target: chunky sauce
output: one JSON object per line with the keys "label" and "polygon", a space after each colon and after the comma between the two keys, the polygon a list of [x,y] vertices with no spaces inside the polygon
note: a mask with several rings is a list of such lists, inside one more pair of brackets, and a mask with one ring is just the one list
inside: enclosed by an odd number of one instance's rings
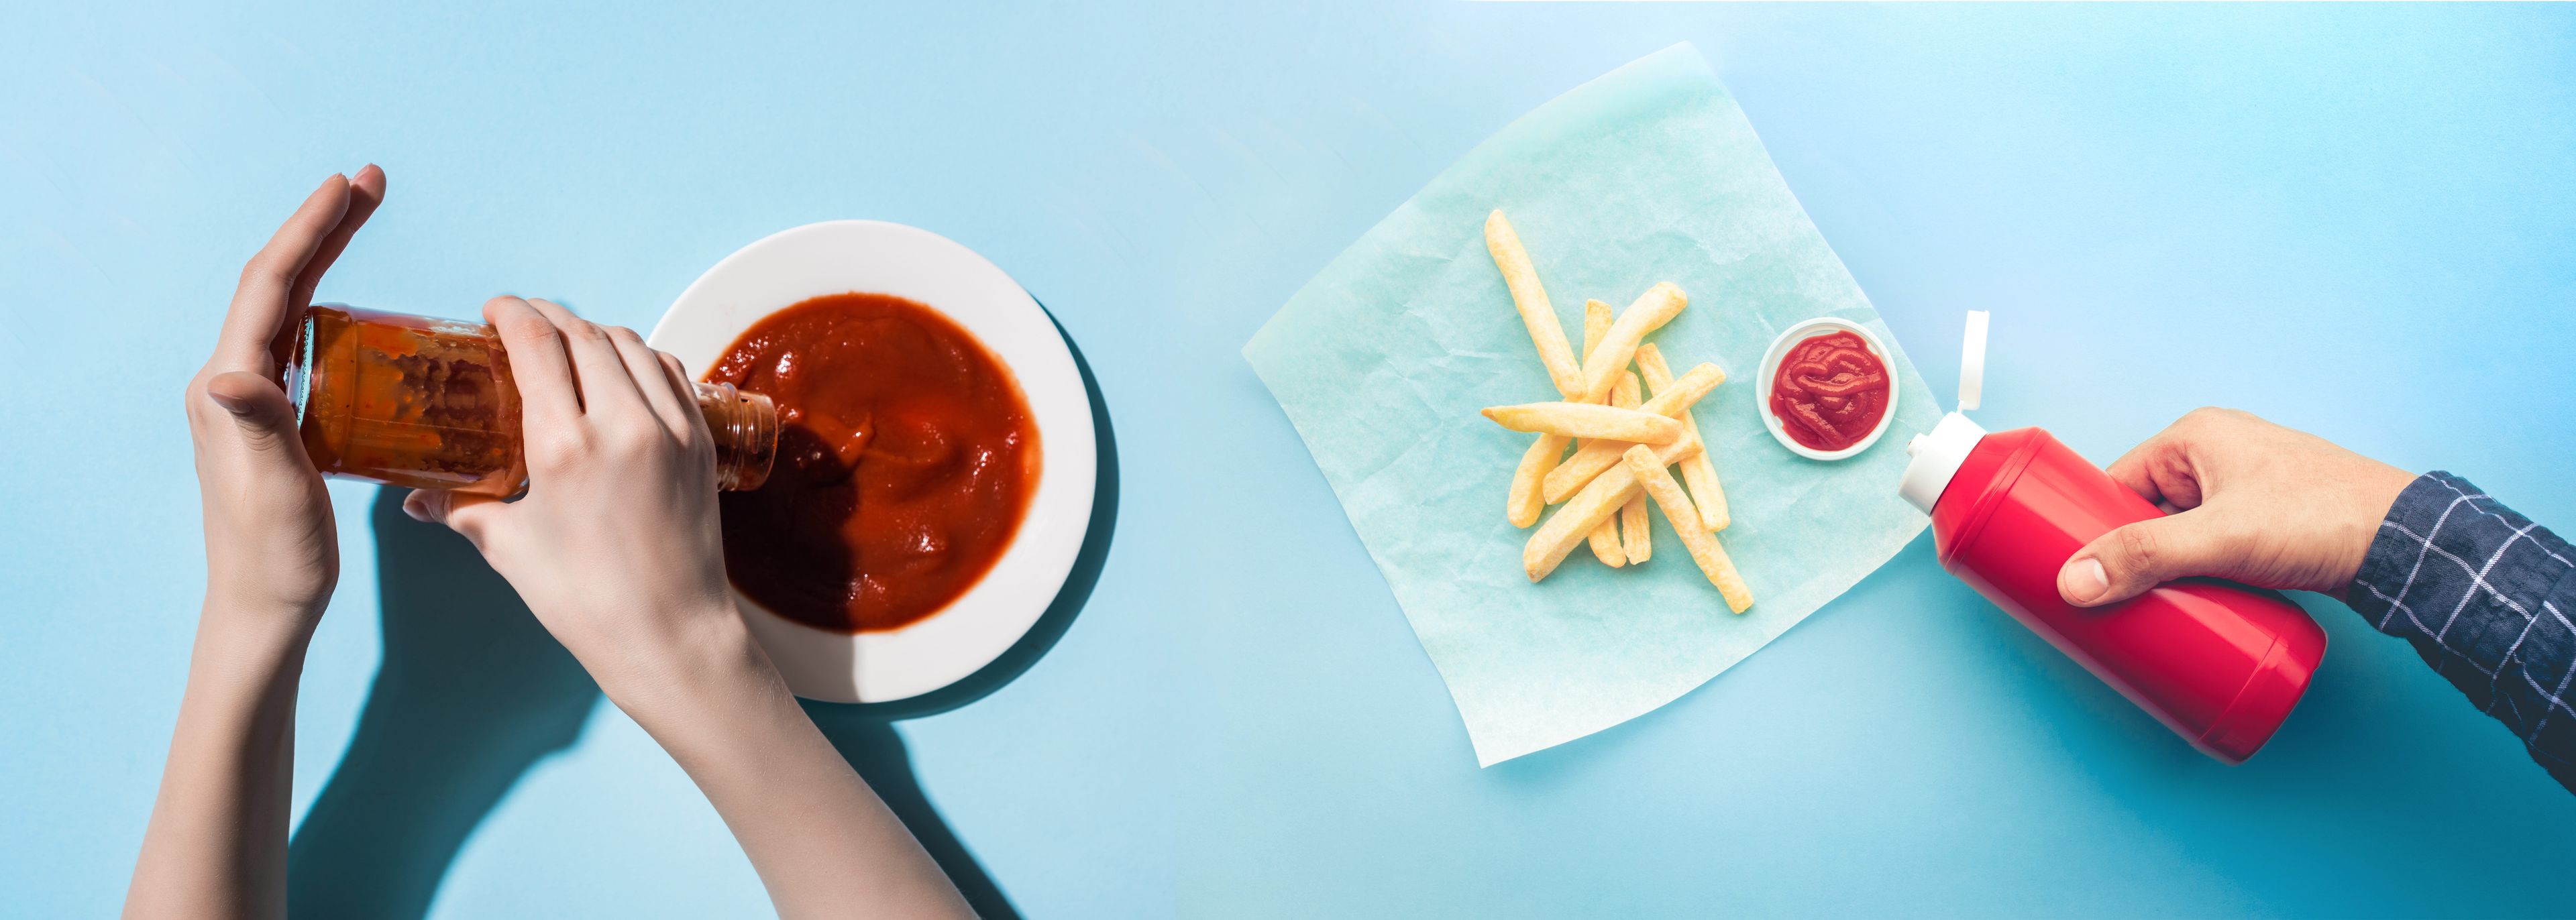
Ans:
{"label": "chunky sauce", "polygon": [[755,490],[721,495],[726,565],[734,584],[750,599],[786,618],[839,633],[896,629],[933,615],[962,595],[990,570],[1011,543],[1037,485],[1042,455],[1033,416],[1010,370],[963,328],[924,304],[888,295],[853,293],[812,298],[772,314],[750,327],[709,373],[707,379],[766,394],[776,403],[780,424],[777,460],[766,484]]}
{"label": "chunky sauce", "polygon": [[1797,343],[1784,355],[1773,382],[1770,409],[1782,423],[1783,429],[1798,443],[1819,451],[1839,451],[1860,442],[1878,427],[1887,407],[1890,384],[1885,366],[1856,333],[1841,331],[1809,337]]}
{"label": "chunky sauce", "polygon": [[505,496],[517,492],[525,478],[519,405],[503,348],[489,326],[333,305],[310,306],[285,368],[287,392],[299,407],[301,439],[319,472],[427,489],[452,489]]}

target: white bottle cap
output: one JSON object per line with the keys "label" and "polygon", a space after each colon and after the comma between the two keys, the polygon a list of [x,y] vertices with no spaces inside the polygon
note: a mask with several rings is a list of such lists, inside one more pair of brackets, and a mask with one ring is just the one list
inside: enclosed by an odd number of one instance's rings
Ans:
{"label": "white bottle cap", "polygon": [[1929,433],[1914,435],[1906,449],[1910,458],[1902,474],[1899,490],[1901,496],[1928,515],[1969,454],[1988,432],[1957,411],[1945,415]]}
{"label": "white bottle cap", "polygon": [[1914,435],[1906,449],[1910,459],[1902,474],[1899,487],[1900,496],[1928,515],[1973,448],[1988,432],[1960,413],[1979,407],[1989,321],[1987,311],[1967,311],[1956,411],[1946,414],[1929,433]]}

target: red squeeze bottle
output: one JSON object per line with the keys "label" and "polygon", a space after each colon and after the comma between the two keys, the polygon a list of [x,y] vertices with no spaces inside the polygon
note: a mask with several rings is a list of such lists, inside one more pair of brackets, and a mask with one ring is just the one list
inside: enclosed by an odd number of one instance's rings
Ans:
{"label": "red squeeze bottle", "polygon": [[[2203,752],[2232,765],[2246,760],[2271,737],[2299,700],[2326,649],[2326,634],[2303,610],[2278,593],[2214,579],[2188,579],[2161,585],[2134,599],[2105,607],[2078,608],[2061,600],[2057,572],[2080,548],[2116,527],[2164,513],[2037,427],[1990,433],[1955,411],[1912,442],[1899,493],[1931,515],[1937,560],[1949,571]],[[1971,318],[1970,361],[1963,367],[1962,408],[1974,408],[1982,361],[1982,315]]]}

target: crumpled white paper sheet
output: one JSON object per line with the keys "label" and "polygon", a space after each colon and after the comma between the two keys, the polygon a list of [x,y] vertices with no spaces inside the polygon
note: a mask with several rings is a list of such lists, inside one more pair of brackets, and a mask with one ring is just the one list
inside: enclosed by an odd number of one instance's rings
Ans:
{"label": "crumpled white paper sheet", "polygon": [[[1452,695],[1484,766],[1607,729],[1676,699],[1753,653],[1888,560],[1928,522],[1895,494],[1907,440],[1938,420],[1933,398],[1909,361],[1898,355],[1896,420],[1873,448],[1844,462],[1810,462],[1782,448],[1761,425],[1751,377],[1777,332],[1809,317],[1832,315],[1866,325],[1894,348],[1894,337],[1794,198],[1735,102],[1694,48],[1678,44],[1574,89],[1511,124],[1460,160],[1329,264],[1260,330],[1243,351],[1304,439]],[[1505,520],[1505,488],[1532,435],[1508,432],[1477,415],[1482,406],[1557,399],[1481,237],[1484,218],[1504,208],[1529,249],[1571,340],[1580,340],[1582,301],[1596,297],[1620,309],[1659,280],[1681,285],[1691,306],[1653,337],[1677,372],[1708,360],[1730,375],[1695,411],[1734,514],[1721,538],[1758,599],[1747,615],[1731,615],[1657,511],[1651,562],[1609,570],[1580,548],[1544,583],[1528,582],[1520,558],[1527,534]]]}

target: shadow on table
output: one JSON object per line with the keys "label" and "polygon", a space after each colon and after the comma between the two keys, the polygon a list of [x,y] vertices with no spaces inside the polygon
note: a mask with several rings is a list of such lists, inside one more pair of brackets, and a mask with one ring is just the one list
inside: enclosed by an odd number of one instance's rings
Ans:
{"label": "shadow on table", "polygon": [[574,744],[601,693],[577,661],[546,632],[512,590],[467,541],[441,526],[416,522],[400,511],[402,488],[381,489],[369,515],[377,543],[383,658],[350,746],[291,840],[289,852],[290,913],[296,917],[422,917],[455,854],[482,819],[534,763]]}
{"label": "shadow on table", "polygon": [[1087,395],[1094,425],[1097,449],[1094,503],[1081,548],[1059,594],[1031,630],[995,661],[949,687],[915,698],[888,703],[853,705],[803,701],[804,708],[841,752],[899,816],[962,891],[973,908],[987,920],[1019,917],[1016,910],[946,825],[922,791],[891,721],[945,712],[981,699],[1025,672],[1063,636],[1089,599],[1104,566],[1115,526],[1119,480],[1115,437],[1105,399],[1078,345],[1065,336]]}
{"label": "shadow on table", "polygon": [[[542,628],[512,589],[465,540],[443,527],[413,521],[400,510],[403,489],[381,489],[369,516],[377,541],[383,659],[348,750],[292,837],[288,854],[291,916],[421,918],[463,843],[518,779],[543,758],[572,746],[602,694],[577,661]],[[1067,336],[1089,398],[1098,440],[1096,496],[1088,532],[1064,587],[1033,629],[1000,658],[954,686],[909,701],[858,706],[805,702],[805,709],[835,746],[915,835],[985,918],[1013,918],[1019,914],[925,796],[892,720],[944,712],[988,695],[1025,671],[1060,639],[1089,597],[1107,555],[1118,500],[1116,449],[1105,402],[1086,362]]]}

